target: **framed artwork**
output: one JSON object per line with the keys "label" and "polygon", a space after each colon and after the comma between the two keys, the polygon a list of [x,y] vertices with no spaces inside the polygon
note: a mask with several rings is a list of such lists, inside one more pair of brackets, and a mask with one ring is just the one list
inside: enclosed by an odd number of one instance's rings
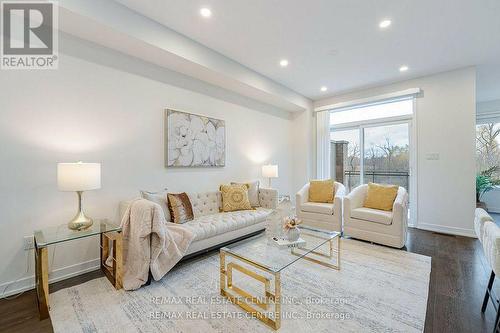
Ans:
{"label": "framed artwork", "polygon": [[221,167],[225,166],[225,121],[185,112],[169,109],[165,109],[165,132],[166,167]]}

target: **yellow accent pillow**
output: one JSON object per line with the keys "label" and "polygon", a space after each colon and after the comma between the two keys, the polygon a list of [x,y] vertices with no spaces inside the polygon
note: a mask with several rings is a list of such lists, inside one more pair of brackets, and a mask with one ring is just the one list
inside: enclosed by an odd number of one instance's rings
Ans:
{"label": "yellow accent pillow", "polygon": [[248,192],[249,184],[235,184],[231,185],[220,185],[220,191],[222,195],[222,211],[227,212],[242,210],[249,210],[253,209],[249,201]]}
{"label": "yellow accent pillow", "polygon": [[334,181],[331,179],[327,180],[310,180],[309,195],[308,201],[312,202],[325,203],[333,203],[334,195]]}
{"label": "yellow accent pillow", "polygon": [[364,207],[369,208],[387,211],[392,211],[393,205],[396,198],[398,192],[399,186],[395,185],[383,185],[369,182],[368,187],[367,196],[364,203]]}

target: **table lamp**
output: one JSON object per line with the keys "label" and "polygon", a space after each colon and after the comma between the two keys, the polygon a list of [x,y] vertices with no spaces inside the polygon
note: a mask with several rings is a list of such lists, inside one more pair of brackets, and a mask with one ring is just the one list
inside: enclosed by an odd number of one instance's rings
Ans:
{"label": "table lamp", "polygon": [[268,183],[270,189],[271,186],[271,178],[277,178],[278,176],[278,165],[274,165],[268,164],[270,165],[263,165],[262,168],[262,173],[263,177],[268,178]]}
{"label": "table lamp", "polygon": [[72,191],[77,193],[78,199],[78,211],[74,218],[68,223],[68,227],[73,230],[80,230],[88,228],[93,224],[93,220],[84,214],[82,207],[82,197],[83,191],[93,190],[101,188],[101,167],[100,163],[88,163],[78,162],[76,163],[58,163],[57,168],[57,175],[58,187],[60,191]]}

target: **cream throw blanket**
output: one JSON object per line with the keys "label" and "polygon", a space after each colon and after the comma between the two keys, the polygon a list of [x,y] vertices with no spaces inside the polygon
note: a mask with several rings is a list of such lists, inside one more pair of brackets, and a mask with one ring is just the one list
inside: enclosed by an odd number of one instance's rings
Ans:
{"label": "cream throw blanket", "polygon": [[124,290],[134,290],[139,288],[147,282],[149,269],[151,271],[154,279],[159,280],[183,257],[195,235],[182,225],[166,222],[163,211],[158,204],[144,199],[137,199],[131,202],[124,215],[121,222],[123,237],[123,265],[124,269],[123,286]]}

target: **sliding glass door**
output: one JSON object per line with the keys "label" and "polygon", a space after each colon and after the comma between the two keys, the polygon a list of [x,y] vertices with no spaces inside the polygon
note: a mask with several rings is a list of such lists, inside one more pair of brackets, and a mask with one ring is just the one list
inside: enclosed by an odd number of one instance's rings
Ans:
{"label": "sliding glass door", "polygon": [[409,191],[410,152],[409,147],[410,143],[409,122],[384,125],[379,125],[362,128],[363,134],[364,151],[363,162],[363,183],[371,182],[398,185],[405,188]]}
{"label": "sliding glass door", "polygon": [[[416,139],[416,131],[411,127],[414,119],[414,100],[408,99],[383,103],[343,109],[330,112],[331,161],[332,178],[344,183],[348,192],[360,185],[370,182],[399,185],[407,189],[410,199],[410,211],[416,212],[416,182],[415,177],[416,153],[414,143]],[[416,220],[416,215],[411,213],[412,223]]]}
{"label": "sliding glass door", "polygon": [[[344,184],[349,191],[362,183],[372,182],[398,185],[404,187],[409,191],[410,185],[410,131],[409,121],[395,123],[358,126],[354,128],[340,129],[331,131],[331,138],[332,142],[343,142],[347,145],[346,154],[343,164],[344,170]],[[332,165],[332,171],[338,166]]]}

